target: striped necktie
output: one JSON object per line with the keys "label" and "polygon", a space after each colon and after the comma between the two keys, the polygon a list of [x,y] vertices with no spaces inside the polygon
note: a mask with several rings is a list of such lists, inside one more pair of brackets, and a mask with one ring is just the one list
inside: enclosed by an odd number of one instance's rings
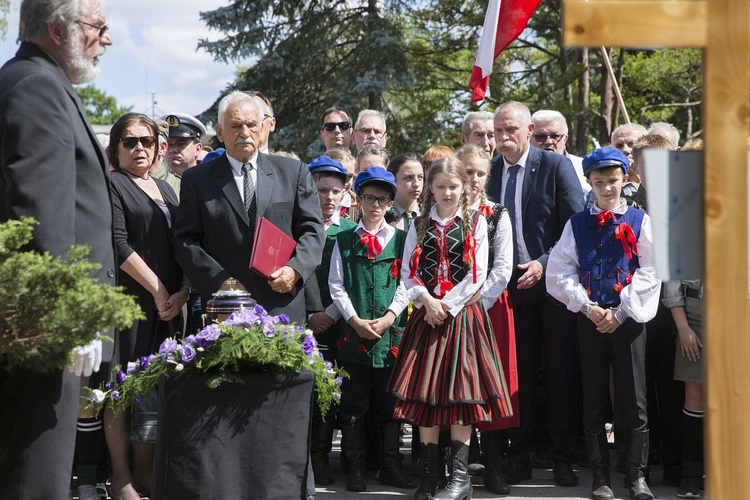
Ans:
{"label": "striped necktie", "polygon": [[255,186],[251,174],[252,166],[249,162],[242,165],[243,178],[244,198],[244,205],[247,212],[251,227],[255,227],[257,209],[256,205],[255,190]]}

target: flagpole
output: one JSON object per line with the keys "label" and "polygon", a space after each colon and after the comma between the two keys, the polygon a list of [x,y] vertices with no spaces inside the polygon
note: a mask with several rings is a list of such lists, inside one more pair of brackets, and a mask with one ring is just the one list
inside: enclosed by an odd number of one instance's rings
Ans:
{"label": "flagpole", "polygon": [[627,124],[631,123],[623,100],[617,80],[614,73],[608,53],[605,47],[601,46],[600,48],[602,55],[603,60],[613,86],[618,104],[618,108],[619,107]]}

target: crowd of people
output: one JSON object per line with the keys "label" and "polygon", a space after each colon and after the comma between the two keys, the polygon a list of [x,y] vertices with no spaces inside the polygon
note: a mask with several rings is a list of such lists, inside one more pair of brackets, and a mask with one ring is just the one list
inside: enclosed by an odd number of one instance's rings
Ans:
{"label": "crowd of people", "polygon": [[[348,372],[334,419],[312,414],[307,500],[316,499],[315,487],[336,481],[329,461],[334,429],[340,429],[347,490],[365,492],[367,468],[376,468],[380,483],[415,491],[414,499],[469,499],[472,494],[471,474],[483,474],[485,489],[504,496],[512,486],[531,479],[535,468],[552,469],[556,486],[577,486],[576,463],[592,468],[594,500],[613,499],[609,431],[613,428],[617,465],[633,500],[651,500],[649,464],[661,463],[664,483],[674,485],[680,498],[700,498],[703,481],[701,278],[663,284],[656,278],[642,154],[645,148],[679,149],[679,131],[668,123],[621,125],[611,133],[611,142],[580,158],[566,151],[568,132],[566,117],[554,110],[531,111],[523,103],[508,101],[493,110],[466,113],[456,146],[436,145],[424,153],[388,151],[386,117],[379,110],[361,110],[356,117],[335,104],[321,113],[319,136],[327,151],[306,165],[293,153],[269,151],[269,136],[277,126],[271,102],[259,91],[231,91],[219,103],[214,147],[208,147],[206,127],[194,117],[178,111],[153,119],[138,113],[126,113],[113,126],[103,149],[72,86],[95,78],[99,58],[112,42],[101,0],[23,0],[21,10],[20,50],[0,71],[1,221],[32,215],[40,221],[31,247],[63,256],[72,243],[88,244],[101,282],[118,283],[136,297],[146,316],[127,330],[109,333],[117,340],[107,353],[99,340],[76,350],[75,357],[104,360],[101,368],[79,361],[72,372],[1,371],[0,498],[97,498],[103,436],[109,453],[111,498],[133,500],[150,495],[157,426],[155,397],[146,397],[125,414],[92,414],[78,400],[82,389],[109,379],[110,368],[152,354],[166,337],[198,331],[206,303],[217,290],[241,287],[273,314],[283,313],[314,331],[325,357]],[[293,257],[266,280],[248,269],[257,219],[263,216],[298,242]],[[400,452],[404,421],[413,427],[412,460],[420,474],[415,482]],[[45,482],[28,472],[45,469]]]}

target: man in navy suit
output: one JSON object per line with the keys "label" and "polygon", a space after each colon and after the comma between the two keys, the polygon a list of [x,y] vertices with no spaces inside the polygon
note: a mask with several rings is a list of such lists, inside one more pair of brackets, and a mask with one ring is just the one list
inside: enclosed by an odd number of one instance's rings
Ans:
{"label": "man in navy suit", "polygon": [[[305,323],[305,293],[291,295],[290,291],[300,289],[313,274],[320,261],[325,237],[317,194],[307,168],[302,162],[285,157],[263,154],[258,151],[263,113],[256,101],[246,93],[235,91],[220,100],[216,136],[225,144],[226,154],[186,171],[182,180],[180,207],[174,225],[176,257],[189,280],[200,293],[205,304],[218,289],[225,288],[230,277],[234,278],[271,314],[285,313],[297,324]],[[261,217],[265,217],[297,242],[296,249],[289,262],[273,274],[270,281],[249,269],[256,222]]]}
{"label": "man in navy suit", "polygon": [[566,222],[571,215],[584,209],[581,187],[570,159],[531,146],[529,140],[534,130],[529,110],[523,103],[510,101],[500,105],[495,111],[494,122],[497,156],[493,160],[487,194],[494,200],[503,204],[509,210],[513,227],[515,269],[508,287],[514,309],[519,380],[519,400],[520,428],[508,429],[511,442],[508,452],[509,465],[505,472],[506,481],[512,485],[531,478],[531,463],[533,415],[537,379],[543,354],[549,395],[549,429],[552,441],[550,450],[556,485],[573,486],[579,482],[570,465],[575,446],[577,417],[580,412],[580,382],[576,319],[564,306],[547,295],[543,277],[550,251],[559,238]]}

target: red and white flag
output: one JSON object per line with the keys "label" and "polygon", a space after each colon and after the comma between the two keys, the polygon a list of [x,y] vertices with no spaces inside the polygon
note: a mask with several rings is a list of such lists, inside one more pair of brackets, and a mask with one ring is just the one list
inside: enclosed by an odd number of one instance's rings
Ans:
{"label": "red and white flag", "polygon": [[475,62],[470,79],[469,87],[473,91],[471,102],[475,102],[483,100],[487,90],[494,60],[498,57],[501,52],[521,34],[534,12],[542,0],[490,0],[488,6]]}

